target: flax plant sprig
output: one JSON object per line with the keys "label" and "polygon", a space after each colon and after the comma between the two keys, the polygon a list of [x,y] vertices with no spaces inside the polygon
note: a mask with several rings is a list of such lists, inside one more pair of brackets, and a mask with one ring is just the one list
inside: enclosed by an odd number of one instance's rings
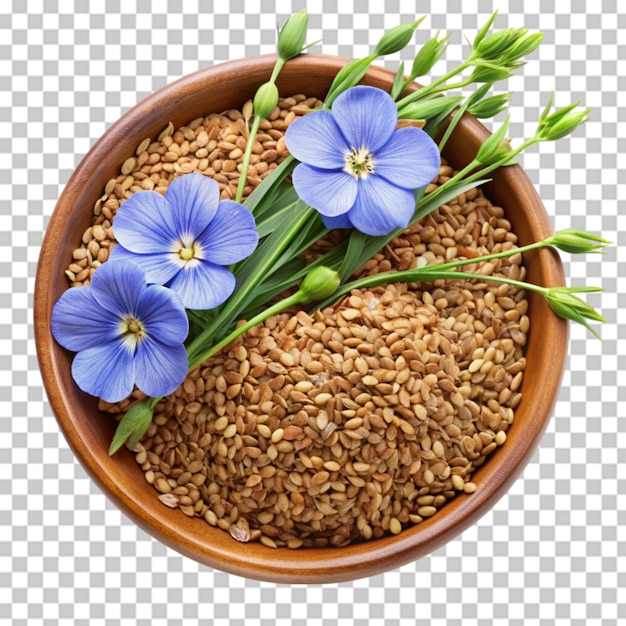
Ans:
{"label": "flax plant sprig", "polygon": [[383,272],[344,283],[332,294],[332,298],[319,303],[315,308],[322,308],[330,305],[340,297],[355,289],[361,289],[394,282],[425,282],[454,279],[487,281],[504,283],[538,293],[543,296],[554,311],[563,318],[580,323],[596,336],[600,338],[597,332],[588,324],[587,320],[602,322],[607,320],[574,293],[587,293],[604,291],[599,287],[545,287],[495,274],[489,275],[457,271],[461,267],[509,257],[548,247],[553,247],[572,254],[595,253],[601,252],[610,242],[594,234],[578,229],[568,228],[557,232],[537,242],[503,251],[477,257],[429,265],[410,270]]}

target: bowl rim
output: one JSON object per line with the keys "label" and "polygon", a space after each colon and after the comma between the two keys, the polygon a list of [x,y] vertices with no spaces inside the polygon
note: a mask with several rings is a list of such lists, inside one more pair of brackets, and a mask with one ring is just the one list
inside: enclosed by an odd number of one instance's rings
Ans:
{"label": "bowl rim", "polygon": [[[257,544],[247,544],[244,549],[221,529],[210,527],[204,520],[193,520],[164,506],[154,497],[155,507],[145,508],[141,500],[146,484],[122,488],[127,482],[128,459],[139,469],[128,450],[118,452],[126,457],[122,463],[108,456],[109,438],[90,421],[92,401],[68,380],[69,356],[53,340],[49,322],[53,304],[60,294],[65,266],[58,261],[69,259],[75,243],[64,241],[71,226],[84,209],[85,186],[102,189],[98,182],[110,178],[100,165],[116,147],[128,140],[128,133],[148,132],[147,118],[167,108],[176,111],[173,121],[175,128],[190,120],[172,104],[196,97],[210,86],[232,86],[243,73],[262,83],[271,73],[276,55],[265,55],[221,63],[189,74],[163,87],[142,100],[106,130],[81,161],[68,180],[49,221],[40,252],[34,292],[34,326],[38,360],[46,393],[59,425],[75,456],[99,488],[123,513],[153,537],[182,554],[208,566],[240,576],[279,583],[318,583],[347,581],[378,574],[424,557],[460,534],[491,509],[515,481],[532,456],[548,424],[557,397],[566,359],[568,324],[552,312],[541,297],[531,297],[531,318],[542,319],[541,335],[529,333],[529,349],[539,350],[540,343],[549,346],[551,369],[547,375],[533,375],[531,382],[525,377],[521,390],[537,399],[527,428],[515,435],[515,445],[496,450],[492,459],[476,471],[478,489],[473,495],[460,494],[445,505],[445,515],[437,515],[396,535],[343,547],[290,550],[286,548],[273,549]],[[508,194],[523,203],[529,216],[526,237],[543,238],[551,233],[551,222],[531,181],[518,164],[495,172],[493,186],[505,186]],[[277,84],[314,77],[316,71],[335,74],[348,60],[340,57],[307,53],[288,62]],[[557,254],[547,249],[532,252],[529,258],[538,268],[538,279],[548,286],[564,284],[563,266]],[[459,151],[471,151],[471,144],[484,140],[490,133],[474,118],[466,114],[460,125],[469,141]],[[390,87],[395,73],[373,65],[363,83]],[[119,167],[129,154],[120,154]],[[202,533],[194,521],[206,528]],[[226,536],[224,542],[216,533]]]}

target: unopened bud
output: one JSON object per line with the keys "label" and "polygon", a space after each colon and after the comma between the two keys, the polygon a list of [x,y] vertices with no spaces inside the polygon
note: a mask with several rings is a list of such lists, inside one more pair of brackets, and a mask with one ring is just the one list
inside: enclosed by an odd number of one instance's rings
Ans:
{"label": "unopened bud", "polygon": [[479,43],[475,49],[475,53],[482,59],[489,60],[493,60],[497,59],[511,46],[527,33],[526,29],[507,29],[505,30],[497,31],[486,37]]}
{"label": "unopened bud", "polygon": [[128,442],[128,446],[131,450],[138,442],[146,432],[152,421],[154,411],[153,406],[152,398],[146,397],[133,406],[127,411],[118,425],[109,449],[109,455],[113,455],[124,443]]}
{"label": "unopened bud", "polygon": [[467,110],[469,113],[480,119],[485,119],[493,117],[505,109],[509,101],[509,93],[492,96],[484,99],[470,106]]}
{"label": "unopened bud", "polygon": [[464,99],[460,96],[439,96],[431,99],[420,100],[407,104],[398,111],[398,115],[400,119],[407,119],[414,120],[429,119],[445,112],[448,114]]}
{"label": "unopened bud", "polygon": [[543,33],[535,33],[522,37],[504,52],[502,59],[504,63],[509,63],[517,60],[533,52],[540,44],[543,38]]}
{"label": "unopened bud", "polygon": [[425,75],[429,73],[434,65],[440,58],[445,48],[448,36],[441,40],[436,36],[423,45],[414,59],[410,75],[411,80]]}
{"label": "unopened bud", "polygon": [[557,232],[546,241],[560,250],[573,254],[594,252],[598,252],[611,243],[607,240],[602,238],[594,234],[578,229],[572,228],[567,228]]}
{"label": "unopened bud", "polygon": [[507,68],[501,67],[496,68],[487,66],[482,66],[478,65],[474,70],[470,77],[470,81],[478,83],[492,83],[509,78],[511,74]]}
{"label": "unopened bud", "polygon": [[557,121],[551,121],[548,117],[544,126],[539,135],[539,139],[547,141],[553,141],[568,136],[589,119],[588,115],[592,109],[588,109],[578,112],[572,112],[567,114]]}
{"label": "unopened bud", "polygon": [[578,322],[584,326],[598,338],[600,336],[588,325],[587,320],[602,322],[607,320],[592,307],[574,294],[577,292],[597,292],[602,291],[602,288],[590,287],[556,287],[554,288],[548,288],[545,292],[545,296],[552,310],[562,318]]}
{"label": "unopened bud", "polygon": [[266,82],[259,87],[255,95],[253,102],[254,112],[255,116],[265,120],[277,105],[279,98],[279,93],[276,85],[272,82]]}
{"label": "unopened bud", "polygon": [[311,272],[309,272],[302,282],[299,290],[302,294],[304,303],[312,302],[322,300],[330,296],[337,290],[341,283],[340,275],[336,271],[324,266],[314,268]]}
{"label": "unopened bud", "polygon": [[290,59],[298,55],[302,52],[307,32],[309,14],[304,9],[289,18],[279,33],[277,46],[279,57],[285,61]]}
{"label": "unopened bud", "polygon": [[374,51],[374,55],[381,56],[391,54],[400,51],[410,42],[417,27],[424,18],[410,24],[402,24],[393,28],[382,36],[377,45]]}
{"label": "unopened bud", "polygon": [[475,157],[476,161],[483,165],[491,165],[495,163],[505,156],[507,152],[511,151],[509,142],[505,141],[505,136],[508,129],[509,121],[508,117],[504,124],[494,133],[487,138],[481,145]]}

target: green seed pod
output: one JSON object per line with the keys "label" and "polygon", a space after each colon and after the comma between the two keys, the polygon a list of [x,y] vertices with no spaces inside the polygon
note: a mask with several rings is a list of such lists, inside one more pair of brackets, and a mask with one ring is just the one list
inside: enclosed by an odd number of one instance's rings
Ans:
{"label": "green seed pod", "polygon": [[307,31],[309,15],[304,9],[290,17],[279,32],[277,48],[279,57],[285,61],[290,59],[296,56],[302,52]]}
{"label": "green seed pod", "polygon": [[279,93],[276,85],[272,82],[266,82],[259,87],[254,97],[253,104],[255,116],[265,120],[271,113],[273,109],[277,106],[279,98]]}

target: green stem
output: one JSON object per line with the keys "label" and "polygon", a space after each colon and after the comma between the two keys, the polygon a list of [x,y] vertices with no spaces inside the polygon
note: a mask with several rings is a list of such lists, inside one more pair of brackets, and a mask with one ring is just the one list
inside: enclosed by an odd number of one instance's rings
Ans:
{"label": "green stem", "polygon": [[464,259],[420,268],[425,270],[431,268],[444,271],[453,268],[504,258],[512,256],[552,245],[550,241],[551,237],[534,243],[500,252],[473,258]]}
{"label": "green stem", "polygon": [[252,150],[254,145],[254,141],[262,121],[263,121],[260,117],[255,115],[252,126],[249,133],[243,160],[238,186],[235,198],[235,202],[240,203],[243,196],[244,189],[247,181],[247,175],[251,158]]}
{"label": "green stem", "polygon": [[444,91],[448,91],[457,89],[461,89],[475,82],[470,78],[464,80],[450,85],[446,85],[439,87],[430,90],[431,93],[439,93]]}
{"label": "green stem", "polygon": [[[460,73],[473,64],[473,58],[471,57],[460,64],[458,67],[437,79],[428,85],[421,88],[415,91],[398,101],[397,105],[399,109],[410,103],[423,98],[432,92],[441,91],[436,89],[447,81]],[[444,87],[441,89],[448,89],[448,87]],[[468,85],[467,81],[463,81]]]}
{"label": "green stem", "polygon": [[[370,288],[375,286],[397,282],[428,282],[441,279],[459,279],[463,280],[474,279],[504,283],[543,294],[547,293],[547,288],[512,279],[502,276],[484,275],[458,271],[441,270],[442,265],[428,266],[410,270],[385,272],[364,277],[343,285],[330,298],[316,306],[316,309],[323,308],[331,304],[354,289]],[[477,262],[474,258],[473,262]]]}
{"label": "green stem", "polygon": [[269,317],[283,311],[288,307],[297,305],[303,303],[305,300],[304,294],[300,291],[297,292],[274,304],[234,330],[222,340],[220,341],[189,361],[189,371],[193,370],[206,360],[212,356],[248,330],[264,321]]}
{"label": "green stem", "polygon": [[482,164],[475,160],[471,162],[442,185],[426,196],[430,201],[445,192],[446,186],[452,185],[462,180],[465,182],[470,183],[480,179],[486,175],[504,165],[529,146],[540,141],[536,138],[531,138],[523,143],[522,145],[508,153],[505,157],[470,174],[474,170]]}
{"label": "green stem", "polygon": [[271,77],[269,82],[275,83],[277,79],[279,74],[283,67],[286,61],[286,59],[281,58],[283,57],[278,57],[275,63]]}
{"label": "green stem", "polygon": [[[247,175],[248,171],[255,138],[259,129],[260,125],[264,118],[255,114],[253,122],[248,138],[245,151],[237,190],[235,198],[235,202],[240,203],[242,198],[247,179]],[[274,84],[286,61],[282,57],[278,57],[275,63],[269,82]]]}

